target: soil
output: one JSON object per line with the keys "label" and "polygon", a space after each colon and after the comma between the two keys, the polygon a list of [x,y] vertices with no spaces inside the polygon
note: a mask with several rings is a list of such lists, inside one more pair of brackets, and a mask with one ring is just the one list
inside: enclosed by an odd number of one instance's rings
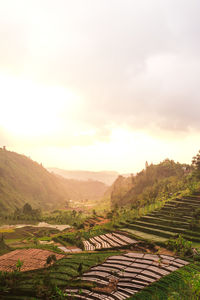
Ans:
{"label": "soil", "polygon": [[174,252],[164,248],[158,246],[154,247],[157,249],[159,255],[160,254],[172,256],[174,256]]}
{"label": "soil", "polygon": [[103,287],[97,287],[93,288],[93,291],[100,292],[104,293],[102,292],[104,292],[109,294],[113,292],[117,291],[117,289],[118,279],[113,277],[114,278],[110,278],[110,280],[108,284],[109,285],[107,285]]}
{"label": "soil", "polygon": [[126,250],[126,252],[130,252],[130,250],[134,252],[140,252],[147,253],[160,254],[172,256],[174,256],[174,252],[164,248],[156,245],[155,247],[151,249],[139,242],[138,244],[132,245],[130,249]]}
{"label": "soil", "polygon": [[106,219],[102,217],[99,217],[95,218],[91,218],[86,221],[85,221],[84,225],[85,229],[90,228],[90,225],[94,226],[97,225],[102,225],[107,223],[111,220],[107,219]]}
{"label": "soil", "polygon": [[64,257],[64,255],[59,254],[46,250],[37,249],[33,249],[29,248],[31,249],[24,249],[16,250],[0,256],[0,271],[6,271],[10,272],[15,270],[18,259],[23,263],[21,270],[22,271],[26,271],[38,269],[46,267],[45,266],[46,260],[48,256],[53,254],[55,255],[57,260],[58,260]]}

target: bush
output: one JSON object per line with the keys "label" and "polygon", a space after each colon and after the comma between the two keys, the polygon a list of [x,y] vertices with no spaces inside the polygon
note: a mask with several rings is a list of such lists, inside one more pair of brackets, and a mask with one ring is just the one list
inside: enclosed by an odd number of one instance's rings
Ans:
{"label": "bush", "polygon": [[187,256],[193,255],[192,254],[192,242],[186,240],[181,236],[183,235],[179,235],[177,239],[171,239],[168,241],[167,242],[167,248],[170,250],[175,251],[176,254],[182,256],[182,257]]}

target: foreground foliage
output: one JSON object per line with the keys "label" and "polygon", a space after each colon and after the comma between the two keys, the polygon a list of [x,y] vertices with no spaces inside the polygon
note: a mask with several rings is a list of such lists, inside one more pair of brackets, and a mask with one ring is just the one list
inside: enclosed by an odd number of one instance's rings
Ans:
{"label": "foreground foliage", "polygon": [[166,199],[173,193],[179,192],[187,188],[188,183],[187,174],[193,169],[188,165],[184,164],[176,163],[172,160],[167,159],[157,165],[150,164],[146,163],[146,168],[140,172],[136,176],[132,175],[128,177],[119,176],[113,185],[111,191],[111,204],[113,208],[116,205],[120,206],[127,205],[131,205],[135,207],[135,208],[142,207],[147,204],[153,203],[157,200],[162,200]]}
{"label": "foreground foliage", "polygon": [[[0,298],[2,294],[3,299],[10,299],[11,295],[15,295],[16,299],[21,297],[25,297],[25,299],[31,299],[32,297],[36,297],[36,299],[62,299],[63,295],[62,289],[73,286],[86,287],[93,285],[87,283],[83,283],[76,278],[93,266],[102,263],[107,257],[118,254],[120,253],[116,251],[104,251],[106,252],[87,253],[75,254],[69,255],[62,259],[54,262],[54,264],[47,268],[34,271],[24,272],[17,271],[9,273],[5,272],[0,273],[0,283],[1,281]],[[46,263],[51,264],[54,260],[51,256]]]}
{"label": "foreground foliage", "polygon": [[200,296],[200,263],[193,263],[186,266],[164,277],[157,282],[154,283],[140,292],[129,298],[131,300],[177,300],[199,300]]}

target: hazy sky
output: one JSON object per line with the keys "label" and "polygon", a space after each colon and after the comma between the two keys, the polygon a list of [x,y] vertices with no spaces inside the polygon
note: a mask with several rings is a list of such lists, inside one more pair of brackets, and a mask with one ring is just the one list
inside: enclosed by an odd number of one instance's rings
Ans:
{"label": "hazy sky", "polygon": [[166,158],[189,163],[200,147],[200,0],[100,0],[0,0],[0,146],[6,145],[8,149],[24,154],[48,167],[58,167],[66,169],[111,170],[135,173],[144,167],[145,161],[157,163]]}

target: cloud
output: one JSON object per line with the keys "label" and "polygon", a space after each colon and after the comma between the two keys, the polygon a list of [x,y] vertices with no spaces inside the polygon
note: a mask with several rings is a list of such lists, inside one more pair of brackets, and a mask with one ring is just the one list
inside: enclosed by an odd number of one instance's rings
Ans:
{"label": "cloud", "polygon": [[[200,24],[199,15],[200,3],[196,0],[191,2],[180,0],[162,2],[158,0],[94,1],[84,1],[79,0],[71,1],[26,1],[19,0],[17,4],[13,1],[7,1],[1,4],[1,32],[0,69],[5,70],[44,84],[59,85],[65,88],[74,90],[82,97],[83,101],[81,108],[74,116],[74,123],[79,124],[80,129],[78,135],[74,137],[67,129],[70,125],[66,122],[65,134],[72,143],[89,143],[93,140],[109,139],[110,134],[113,126],[129,126],[132,130],[163,131],[167,134],[184,132],[188,135],[189,129],[200,130],[200,123],[198,114],[200,107],[199,95],[200,59]],[[93,129],[94,134],[80,134],[80,132],[88,132]],[[63,110],[63,118],[68,119],[68,113]]]}

